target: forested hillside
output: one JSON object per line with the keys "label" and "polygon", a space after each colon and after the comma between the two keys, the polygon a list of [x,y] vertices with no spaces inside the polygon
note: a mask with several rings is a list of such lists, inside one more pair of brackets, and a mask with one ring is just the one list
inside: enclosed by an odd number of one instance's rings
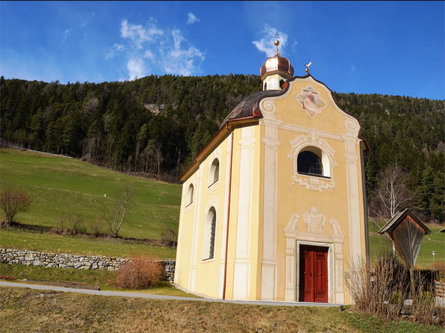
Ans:
{"label": "forested hillside", "polygon": [[[259,76],[242,75],[192,77],[165,76],[150,76],[127,82],[82,83],[64,84],[0,78],[1,138],[25,147],[82,158],[91,162],[127,172],[140,172],[170,181],[175,180],[217,130],[226,115],[245,97],[262,88]],[[415,207],[427,218],[444,220],[445,191],[444,130],[445,101],[382,95],[364,95],[333,93],[338,106],[353,115],[360,121],[362,128],[361,135],[368,143],[370,150],[365,156],[368,196],[372,198],[378,182],[380,172],[390,165],[397,165],[409,174],[408,184],[412,193],[416,193]]]}

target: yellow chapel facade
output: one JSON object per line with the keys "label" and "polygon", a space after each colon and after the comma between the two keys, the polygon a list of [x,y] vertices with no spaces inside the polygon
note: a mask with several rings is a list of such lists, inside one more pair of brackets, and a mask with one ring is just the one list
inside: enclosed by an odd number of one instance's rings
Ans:
{"label": "yellow chapel facade", "polygon": [[302,77],[293,77],[294,71],[288,59],[279,56],[278,47],[275,56],[267,59],[260,71],[264,89],[246,98],[235,107],[225,120],[217,133],[204,148],[181,178],[183,184],[174,283],[193,293],[221,299],[318,302],[341,304],[353,303],[346,284],[352,273],[359,270],[368,259],[368,246],[364,183],[363,152],[367,146],[359,136],[360,125],[357,120],[343,111],[335,104],[331,92],[325,85],[308,74]]}

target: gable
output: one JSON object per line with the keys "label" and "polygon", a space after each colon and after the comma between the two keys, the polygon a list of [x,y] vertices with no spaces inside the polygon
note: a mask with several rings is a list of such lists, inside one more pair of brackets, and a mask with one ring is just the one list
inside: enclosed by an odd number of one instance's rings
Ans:
{"label": "gable", "polygon": [[[279,96],[275,96],[263,98],[260,103],[260,110],[265,118],[271,118],[287,125],[293,126],[337,134],[346,134],[358,137],[360,126],[356,119],[339,108],[336,104],[329,89],[322,83],[316,80],[310,75],[305,77],[296,77],[289,82],[289,87],[285,93]],[[273,113],[273,117],[268,117]]]}

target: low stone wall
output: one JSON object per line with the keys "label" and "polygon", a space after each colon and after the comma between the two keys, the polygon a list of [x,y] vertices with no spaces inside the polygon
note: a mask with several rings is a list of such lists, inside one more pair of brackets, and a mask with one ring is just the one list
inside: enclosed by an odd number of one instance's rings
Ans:
{"label": "low stone wall", "polygon": [[[29,265],[47,267],[70,268],[88,270],[103,270],[114,271],[119,269],[123,264],[129,260],[125,258],[108,257],[104,256],[87,256],[57,253],[48,253],[26,250],[10,249],[0,248],[0,263]],[[166,279],[173,282],[175,265],[175,260],[159,260],[164,267]]]}

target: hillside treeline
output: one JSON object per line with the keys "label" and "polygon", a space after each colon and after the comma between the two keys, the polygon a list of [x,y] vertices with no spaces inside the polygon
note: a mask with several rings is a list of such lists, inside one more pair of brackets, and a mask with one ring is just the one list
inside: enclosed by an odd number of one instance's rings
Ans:
{"label": "hillside treeline", "polygon": [[[249,75],[210,76],[202,77],[165,76],[149,76],[129,82],[79,83],[63,84],[0,78],[0,102],[1,138],[28,148],[82,158],[90,162],[126,172],[137,172],[167,180],[174,181],[215,133],[226,116],[243,98],[262,88],[259,76]],[[360,121],[362,128],[361,135],[368,143],[370,150],[365,156],[366,179],[368,196],[372,198],[379,180],[379,173],[391,165],[396,165],[407,172],[409,189],[416,194],[415,206],[424,218],[444,220],[445,191],[444,128],[445,101],[382,95],[366,95],[333,93],[338,106],[353,115]]]}

